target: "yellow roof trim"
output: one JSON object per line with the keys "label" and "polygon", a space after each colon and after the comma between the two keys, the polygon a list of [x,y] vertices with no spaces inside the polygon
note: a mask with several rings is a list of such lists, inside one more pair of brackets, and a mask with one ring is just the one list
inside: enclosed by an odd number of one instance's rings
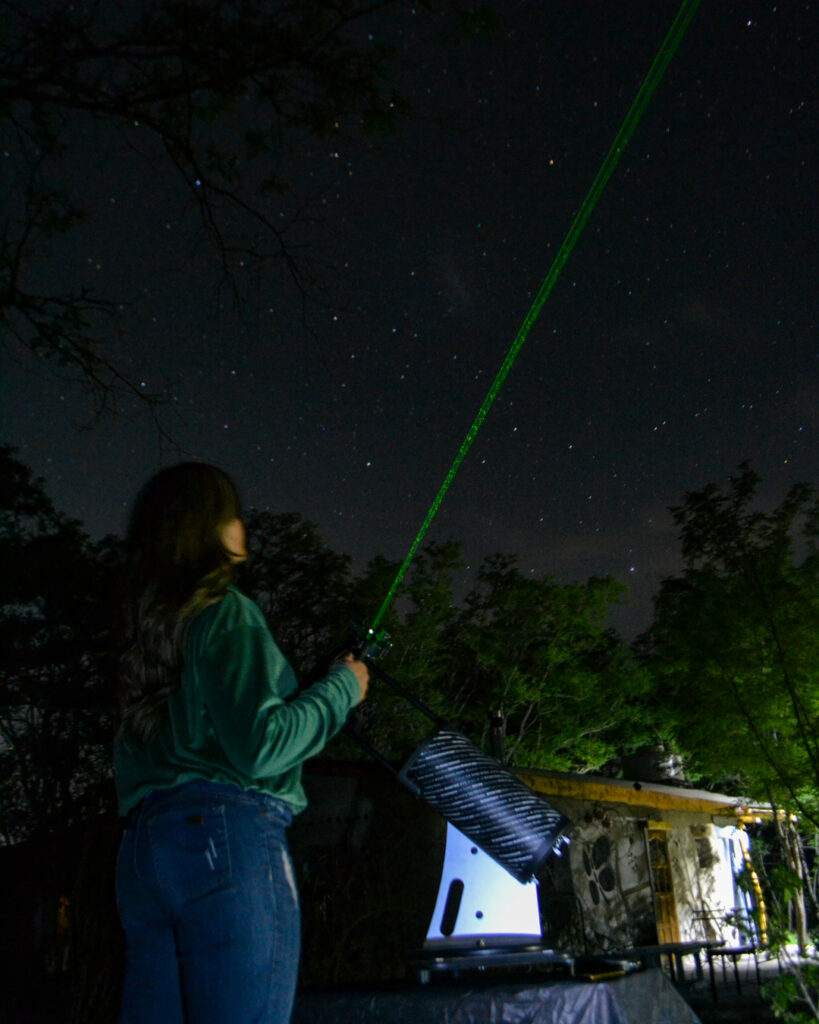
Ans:
{"label": "yellow roof trim", "polygon": [[718,814],[738,817],[748,815],[748,809],[736,799],[722,795],[706,796],[702,791],[692,792],[658,789],[650,784],[612,784],[598,778],[585,780],[581,777],[559,777],[521,772],[514,773],[531,789],[546,796],[559,796],[579,800],[644,806],[661,810],[675,810],[714,815]]}

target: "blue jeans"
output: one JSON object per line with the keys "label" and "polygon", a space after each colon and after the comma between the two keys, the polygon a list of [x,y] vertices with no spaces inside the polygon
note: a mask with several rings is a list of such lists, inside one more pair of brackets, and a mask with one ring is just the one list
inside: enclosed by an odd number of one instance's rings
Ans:
{"label": "blue jeans", "polygon": [[285,831],[293,816],[288,806],[278,799],[201,780],[150,794],[129,818],[120,849],[117,870],[117,904],[126,939],[126,968],[119,1024],[286,1024],[290,1019],[298,970],[300,927],[298,897]]}

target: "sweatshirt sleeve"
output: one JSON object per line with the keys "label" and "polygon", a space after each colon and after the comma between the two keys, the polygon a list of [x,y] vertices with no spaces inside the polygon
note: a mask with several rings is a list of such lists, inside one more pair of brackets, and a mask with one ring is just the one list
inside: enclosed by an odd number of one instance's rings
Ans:
{"label": "sweatshirt sleeve", "polygon": [[358,703],[359,685],[354,672],[344,665],[334,666],[325,678],[286,702],[283,698],[296,687],[293,671],[265,627],[257,625],[240,625],[221,634],[204,648],[199,664],[199,675],[203,698],[215,733],[227,756],[238,772],[250,778],[259,779],[283,773],[320,752],[325,745],[342,727],[349,712]]}

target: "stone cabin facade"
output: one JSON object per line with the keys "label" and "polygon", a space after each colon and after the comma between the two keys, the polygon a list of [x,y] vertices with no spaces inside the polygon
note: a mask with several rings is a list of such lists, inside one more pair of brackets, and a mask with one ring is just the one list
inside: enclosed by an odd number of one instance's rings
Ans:
{"label": "stone cabin facade", "polygon": [[[755,929],[756,909],[762,901],[750,859],[746,823],[756,820],[766,809],[750,806],[734,797],[667,784],[532,771],[518,771],[519,777],[571,820],[570,844],[560,859],[551,858],[540,878],[541,916],[546,940],[557,948],[569,947],[582,952],[602,952],[667,942],[721,940],[731,947],[748,941],[748,929]],[[739,875],[744,875],[748,885],[738,884]]]}

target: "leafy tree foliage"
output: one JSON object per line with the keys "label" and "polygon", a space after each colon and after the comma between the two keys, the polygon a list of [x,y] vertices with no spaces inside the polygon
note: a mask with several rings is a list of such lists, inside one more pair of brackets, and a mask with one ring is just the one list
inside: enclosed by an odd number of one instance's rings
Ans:
{"label": "leafy tree foliage", "polygon": [[[522,574],[512,557],[497,554],[488,558],[478,572],[477,583],[460,606],[453,598],[454,576],[461,563],[458,544],[432,545],[413,564],[401,611],[394,614],[395,645],[384,665],[443,717],[460,725],[475,741],[488,745],[491,712],[505,721],[505,757],[510,763],[561,770],[586,770],[599,767],[624,750],[638,746],[651,732],[641,710],[648,679],[620,638],[604,625],[609,608],[621,598],[622,587],[611,579],[591,579],[584,584],[560,585],[550,578]],[[383,740],[395,749],[420,738],[430,727],[399,698],[382,696],[377,683],[365,712],[368,722],[377,722]],[[380,704],[387,703],[390,712],[382,714]]]}
{"label": "leafy tree foliage", "polygon": [[746,464],[723,491],[712,484],[699,492],[691,492],[673,513],[680,530],[685,568],[681,575],[664,581],[655,604],[655,620],[643,646],[657,680],[657,701],[692,769],[711,780],[736,779],[746,794],[816,819],[819,794],[819,566],[815,544],[819,509],[808,486],[796,485],[779,506],[767,513],[753,507],[759,479]]}
{"label": "leafy tree foliage", "polygon": [[549,577],[525,576],[510,557],[496,556],[488,559],[478,573],[478,586],[468,595],[459,620],[459,635],[468,657],[469,675],[464,690],[464,708],[499,708],[506,719],[508,756],[514,763],[560,770],[586,770],[598,767],[628,748],[644,743],[646,734],[641,709],[647,678],[631,657],[626,645],[606,624],[608,611],[622,599],[623,587],[611,578],[591,578],[585,583],[561,585]]}
{"label": "leafy tree foliage", "polygon": [[350,587],[350,558],[332,551],[322,540],[315,524],[294,513],[277,514],[267,511],[253,511],[247,516],[248,558],[240,583],[263,610],[279,645],[300,675],[309,675],[329,657],[347,630],[346,611],[347,594]]}
{"label": "leafy tree foliage", "polygon": [[93,546],[79,524],[56,511],[38,479],[5,448],[0,448],[0,647],[4,652],[0,671],[0,834],[8,842],[70,826],[110,805],[110,755],[112,703],[110,684],[110,622],[107,609],[114,581],[115,547],[109,542]]}

